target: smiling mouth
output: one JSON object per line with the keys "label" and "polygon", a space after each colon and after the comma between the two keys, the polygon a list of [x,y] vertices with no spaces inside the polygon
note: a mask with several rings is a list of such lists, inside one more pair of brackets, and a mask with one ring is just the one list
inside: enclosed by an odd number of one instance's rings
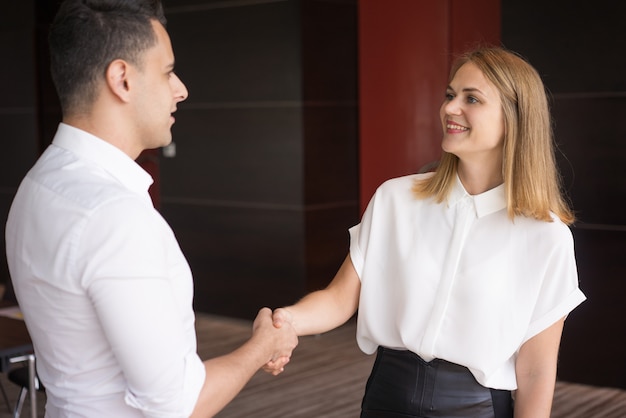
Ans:
{"label": "smiling mouth", "polygon": [[463,131],[468,131],[469,129],[469,128],[459,125],[452,123],[448,123],[447,122],[446,127],[448,130]]}

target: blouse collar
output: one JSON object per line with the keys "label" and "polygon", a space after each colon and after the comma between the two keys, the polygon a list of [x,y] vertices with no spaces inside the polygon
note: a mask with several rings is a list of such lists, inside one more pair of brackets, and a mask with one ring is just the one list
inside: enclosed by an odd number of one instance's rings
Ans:
{"label": "blouse collar", "polygon": [[482,193],[475,195],[470,195],[465,189],[457,174],[456,179],[448,199],[448,203],[450,207],[453,206],[462,200],[471,201],[475,210],[477,217],[482,217],[506,208],[506,200],[504,183],[494,188]]}

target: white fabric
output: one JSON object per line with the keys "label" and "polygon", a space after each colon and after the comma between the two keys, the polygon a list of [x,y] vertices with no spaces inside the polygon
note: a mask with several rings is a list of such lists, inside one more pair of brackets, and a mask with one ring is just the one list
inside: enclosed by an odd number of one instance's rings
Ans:
{"label": "white fabric", "polygon": [[47,391],[47,417],[183,417],[191,414],[205,379],[205,369],[197,353],[192,304],[193,286],[190,269],[168,224],[153,207],[148,191],[152,179],[138,164],[117,148],[81,130],[61,124],[53,141],[22,182],[11,207],[6,229],[7,259],[16,294],[35,347],[39,376]]}
{"label": "white fabric", "polygon": [[480,384],[490,388],[512,390],[516,389],[514,364],[518,350],[524,342],[566,315],[586,298],[579,289],[571,230],[556,217],[552,223],[517,216],[513,223],[507,216],[503,185],[479,195],[469,196],[458,179],[447,203],[438,204],[432,199],[416,199],[411,190],[414,180],[430,173],[403,177],[386,181],[377,191],[367,207],[360,224],[350,229],[351,239],[350,256],[362,282],[357,329],[358,344],[365,353],[372,354],[379,344],[389,348],[411,350],[427,361],[438,358],[468,367]]}

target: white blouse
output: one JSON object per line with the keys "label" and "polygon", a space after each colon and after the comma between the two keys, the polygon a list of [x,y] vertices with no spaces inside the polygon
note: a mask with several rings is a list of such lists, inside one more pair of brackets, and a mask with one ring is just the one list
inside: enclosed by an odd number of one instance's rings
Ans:
{"label": "white blouse", "polygon": [[359,224],[350,229],[351,239],[350,256],[361,281],[361,290],[356,340],[363,351],[371,355],[379,345],[390,348],[411,350],[427,361],[438,358],[468,367],[480,384],[490,388],[516,390],[515,362],[518,352],[523,343],[565,316],[586,298],[579,288],[571,230],[554,215],[552,223],[521,217],[511,221],[507,215],[503,184],[480,195],[469,196],[458,179],[446,202],[438,204],[432,199],[417,199],[411,189],[415,180],[431,174],[421,174],[392,179],[380,186],[371,200]]}

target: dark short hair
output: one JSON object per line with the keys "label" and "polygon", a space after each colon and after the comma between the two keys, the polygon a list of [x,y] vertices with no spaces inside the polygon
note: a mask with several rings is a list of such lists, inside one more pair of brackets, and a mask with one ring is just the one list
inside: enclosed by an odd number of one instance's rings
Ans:
{"label": "dark short hair", "polygon": [[151,23],[155,19],[165,26],[166,22],[160,0],[65,0],[61,5],[50,28],[49,41],[52,79],[55,85],[63,112],[75,112],[83,106],[88,106],[94,101],[98,81],[104,78],[106,70],[110,63],[117,59],[122,59],[141,67],[143,52],[158,42]]}

